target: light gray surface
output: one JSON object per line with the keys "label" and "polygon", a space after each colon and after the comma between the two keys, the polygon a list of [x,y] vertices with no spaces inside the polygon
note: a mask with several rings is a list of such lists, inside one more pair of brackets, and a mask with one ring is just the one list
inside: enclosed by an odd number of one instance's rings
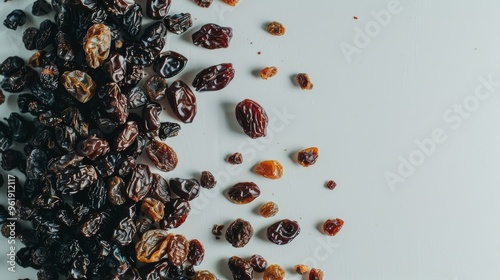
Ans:
{"label": "light gray surface", "polygon": [[[179,153],[180,165],[165,177],[189,177],[203,170],[212,170],[221,182],[215,190],[202,192],[187,223],[175,231],[203,241],[207,252],[201,268],[213,271],[223,279],[228,279],[227,258],[233,255],[245,257],[258,253],[288,269],[287,279],[302,279],[289,270],[295,263],[312,262],[325,273],[325,279],[376,280],[439,280],[498,279],[500,272],[499,210],[500,180],[499,85],[492,86],[490,96],[480,79],[500,81],[499,1],[394,1],[386,0],[361,1],[243,0],[233,9],[217,0],[210,9],[199,8],[188,0],[175,0],[170,12],[190,12],[195,20],[192,30],[183,36],[168,35],[166,48],[183,53],[190,61],[180,78],[190,83],[194,74],[208,66],[223,62],[234,62],[237,77],[224,91],[197,93],[199,112],[193,124],[183,126],[181,134],[167,142]],[[265,107],[273,123],[265,140],[251,140],[239,130],[233,116],[234,105],[245,98],[252,98]],[[233,249],[225,240],[215,241],[210,232],[213,223],[226,223],[242,216],[252,223],[257,234],[244,249]],[[234,37],[228,49],[211,51],[192,46],[189,35],[207,21],[234,28]],[[278,247],[263,239],[263,229],[280,218],[297,219],[302,227],[302,234],[290,245]],[[252,180],[261,187],[262,195],[249,206],[232,205],[223,195],[225,189],[236,182]],[[31,20],[17,32],[0,27],[0,58],[15,54],[27,58],[28,54],[19,42],[21,32],[32,24]],[[284,178],[274,181],[261,178],[251,172],[252,165],[263,159],[277,159],[284,164]],[[316,165],[306,169],[290,160],[295,151],[310,146],[319,146],[320,157]],[[345,226],[336,237],[327,237],[317,230],[321,222],[334,217],[345,219]],[[281,207],[276,218],[264,219],[255,214],[259,205],[272,199]],[[315,88],[309,92],[299,90],[291,81],[291,76],[299,72],[309,73]],[[5,260],[6,239],[1,239],[0,270],[9,280],[34,275],[28,270],[21,270],[14,276],[6,271]],[[285,37],[272,37],[263,30],[263,24],[273,20],[281,21],[287,29]],[[0,19],[16,7],[31,9],[31,1],[17,0],[0,4]],[[279,74],[266,82],[256,78],[255,71],[271,64],[279,68]],[[431,137],[440,133],[434,148],[424,155],[415,142]],[[224,162],[225,156],[236,151],[244,152],[244,163],[236,168]],[[392,13],[382,27],[374,19],[381,10]],[[398,171],[398,166],[411,156],[416,167]],[[461,117],[451,109],[465,101],[468,109]],[[389,171],[403,181],[391,186],[385,179]],[[330,178],[338,183],[338,188],[331,192],[322,186]],[[356,29],[371,30],[372,36],[363,41]],[[351,46],[352,55],[344,55],[341,47]],[[8,94],[8,105],[15,105],[15,96]],[[3,105],[1,111],[2,116],[8,115],[9,107]],[[481,99],[474,108],[476,88]],[[166,113],[161,119],[173,120]],[[283,111],[290,115],[283,119]]]}

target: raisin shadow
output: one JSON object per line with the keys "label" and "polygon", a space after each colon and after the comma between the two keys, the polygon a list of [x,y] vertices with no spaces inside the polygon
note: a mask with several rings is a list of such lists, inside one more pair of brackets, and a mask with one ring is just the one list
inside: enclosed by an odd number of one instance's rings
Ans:
{"label": "raisin shadow", "polygon": [[223,102],[221,106],[225,113],[226,117],[226,123],[230,131],[231,131],[238,134],[242,134],[242,130],[236,119],[235,112],[235,110],[236,104],[231,102]]}

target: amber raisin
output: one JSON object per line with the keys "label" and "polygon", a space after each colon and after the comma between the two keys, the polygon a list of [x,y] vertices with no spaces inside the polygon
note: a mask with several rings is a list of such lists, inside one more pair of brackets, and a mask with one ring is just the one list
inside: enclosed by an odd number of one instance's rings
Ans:
{"label": "amber raisin", "polygon": [[329,219],[325,221],[323,225],[323,229],[324,233],[330,236],[334,236],[339,232],[342,227],[344,223],[345,222],[341,219],[337,218],[335,219]]}
{"label": "amber raisin", "polygon": [[271,264],[273,265],[269,265],[264,272],[263,280],[283,280],[285,276],[285,270],[278,265],[276,264]]}
{"label": "amber raisin", "polygon": [[214,176],[211,172],[207,171],[203,171],[200,179],[200,183],[201,187],[208,189],[211,189],[215,187],[217,182]]}
{"label": "amber raisin", "polygon": [[154,221],[157,222],[161,220],[163,218],[164,214],[164,204],[160,201],[153,198],[152,198],[147,197],[142,200],[141,208],[141,212],[143,212],[146,216],[150,218]]}
{"label": "amber raisin", "polygon": [[271,201],[272,202],[268,202],[261,206],[259,210],[260,215],[265,218],[269,218],[274,216],[278,213],[279,209],[278,205],[275,203]]}
{"label": "amber raisin", "polygon": [[327,181],[325,186],[329,189],[331,190],[335,189],[335,188],[337,185],[335,181],[331,180]]}
{"label": "amber raisin", "polygon": [[230,200],[234,203],[239,204],[247,204],[251,202],[260,196],[260,190],[258,186],[254,183],[252,182],[241,182],[236,184],[228,190],[228,196]]}
{"label": "amber raisin", "polygon": [[304,73],[300,73],[296,75],[296,81],[299,86],[302,90],[309,90],[313,89],[313,85],[309,78],[308,74]]}
{"label": "amber raisin", "polygon": [[240,0],[223,0],[223,2],[231,6],[235,6],[239,1]]}
{"label": "amber raisin", "polygon": [[154,229],[148,231],[143,234],[140,240],[136,243],[135,248],[137,259],[138,260],[145,263],[149,263],[156,262],[165,257],[167,253],[167,246],[170,242],[169,241],[175,236],[171,233],[169,233],[165,230],[158,229]]}
{"label": "amber raisin", "polygon": [[268,67],[266,67],[260,70],[259,74],[260,74],[261,79],[266,80],[269,78],[274,77],[277,73],[278,71],[276,67],[272,66]]}
{"label": "amber raisin", "polygon": [[312,165],[315,164],[319,155],[318,152],[318,148],[314,147],[312,147],[302,150],[298,153],[298,163],[304,167],[307,167]]}
{"label": "amber raisin", "polygon": [[241,164],[243,162],[243,158],[241,154],[242,153],[233,153],[232,155],[228,156],[227,161],[229,163],[234,165],[239,164]]}
{"label": "amber raisin", "polygon": [[294,266],[294,271],[301,275],[306,274],[309,269],[306,265],[300,264]]}
{"label": "amber raisin", "polygon": [[271,179],[278,179],[282,177],[283,173],[283,168],[281,164],[278,161],[274,160],[265,160],[256,165],[255,169],[254,169],[256,173],[264,177]]}
{"label": "amber raisin", "polygon": [[102,23],[98,23],[91,26],[88,30],[83,40],[83,49],[85,53],[87,64],[92,68],[96,68],[102,65],[103,62],[108,58],[110,50],[111,44],[111,29]]}
{"label": "amber raisin", "polygon": [[175,266],[182,266],[187,259],[188,254],[189,250],[189,243],[187,239],[181,234],[176,234],[168,241],[167,248],[167,255],[169,263]]}
{"label": "amber raisin", "polygon": [[172,148],[166,144],[156,140],[152,140],[146,147],[146,152],[148,156],[157,168],[165,172],[171,171],[177,166],[178,160],[176,152]]}
{"label": "amber raisin", "polygon": [[285,34],[285,28],[281,23],[274,21],[272,22],[271,22],[267,25],[266,30],[271,34],[275,36],[281,36]]}
{"label": "amber raisin", "polygon": [[218,278],[212,273],[206,270],[201,270],[197,271],[193,279],[194,280],[217,280]]}
{"label": "amber raisin", "polygon": [[322,270],[318,269],[312,268],[309,274],[309,280],[323,280],[323,274]]}

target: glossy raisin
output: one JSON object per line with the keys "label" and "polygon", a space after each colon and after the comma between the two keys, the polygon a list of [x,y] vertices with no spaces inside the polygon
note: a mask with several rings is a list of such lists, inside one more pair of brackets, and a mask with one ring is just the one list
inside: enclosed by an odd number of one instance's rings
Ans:
{"label": "glossy raisin", "polygon": [[215,187],[217,183],[217,182],[213,174],[209,171],[203,171],[200,180],[200,186],[206,189],[211,189]]}
{"label": "glossy raisin", "polygon": [[281,164],[278,161],[274,160],[266,160],[257,164],[254,169],[255,173],[256,173],[266,178],[273,179],[278,179],[282,177],[283,175],[283,168]]}
{"label": "glossy raisin", "polygon": [[103,223],[103,216],[102,214],[97,212],[92,214],[88,216],[86,220],[81,224],[80,229],[81,234],[85,237],[89,237],[95,235],[100,229]]}
{"label": "glossy raisin", "polygon": [[[124,15],[119,17],[119,22],[122,29],[127,35],[131,37],[135,37],[140,33],[142,25],[143,15],[142,9],[140,5],[136,3],[132,7],[129,11],[127,11]],[[117,1],[120,2],[122,1]],[[136,1],[131,1],[134,2]]]}
{"label": "glossy raisin", "polygon": [[23,40],[24,45],[27,50],[32,50],[36,49],[36,42],[38,38],[40,35],[40,31],[38,28],[32,27],[28,27],[23,33],[22,42]]}
{"label": "glossy raisin", "polygon": [[138,164],[133,171],[128,182],[127,189],[126,191],[130,199],[136,202],[142,199],[146,196],[150,189],[152,184],[152,177],[151,172],[148,166],[142,164]]}
{"label": "glossy raisin", "polygon": [[341,219],[337,218],[335,219],[330,219],[326,220],[323,224],[323,232],[328,235],[330,236],[334,236],[339,232],[342,227],[344,223],[345,222]]}
{"label": "glossy raisin", "polygon": [[319,155],[318,152],[318,148],[314,147],[312,147],[305,149],[301,150],[298,154],[298,163],[304,167],[307,167],[312,165],[315,164]]}
{"label": "glossy raisin", "polygon": [[169,263],[175,266],[182,266],[187,259],[188,254],[189,250],[189,242],[183,235],[177,234],[168,240],[167,249],[167,255]]}
{"label": "glossy raisin", "polygon": [[171,4],[171,0],[147,0],[146,9],[147,16],[151,18],[151,19],[158,20],[162,19],[167,16]]}
{"label": "glossy raisin", "polygon": [[141,207],[141,212],[144,214],[152,220],[156,222],[160,221],[163,218],[164,214],[164,204],[160,201],[153,198],[152,198],[147,197],[142,200]]}
{"label": "glossy raisin", "polygon": [[83,40],[83,49],[85,53],[87,64],[92,68],[96,68],[102,65],[104,61],[108,58],[110,50],[111,44],[111,29],[102,23],[98,23],[91,26],[88,30]]}
{"label": "glossy raisin", "polygon": [[240,182],[231,187],[228,191],[227,194],[230,201],[236,204],[247,204],[251,202],[261,195],[260,189],[255,183],[251,182]]}
{"label": "glossy raisin", "polygon": [[291,242],[299,235],[301,230],[299,224],[295,221],[293,221],[286,219],[279,221],[268,227],[267,232],[267,238],[275,244],[280,245],[285,245]]}
{"label": "glossy raisin", "polygon": [[170,78],[180,73],[185,67],[187,63],[187,58],[180,54],[176,52],[172,51],[168,51],[166,52],[162,52],[155,60],[153,64],[153,68],[156,73],[166,78]]}
{"label": "glossy raisin", "polygon": [[8,77],[6,77],[2,80],[1,84],[1,88],[9,92],[16,93],[23,91],[25,87],[31,87],[36,79],[37,74],[31,67],[25,66],[27,67],[22,68],[13,74]]}
{"label": "glossy raisin", "polygon": [[187,31],[193,24],[192,20],[191,15],[190,13],[178,13],[180,14],[176,14],[168,16],[164,20],[168,30],[170,32],[178,35],[183,33]]}
{"label": "glossy raisin", "polygon": [[179,80],[177,80],[172,83],[168,89],[167,97],[170,105],[172,109],[175,114],[182,122],[187,123],[191,123],[196,115],[197,111],[196,97],[195,96],[187,84]]}
{"label": "glossy raisin", "polygon": [[0,75],[6,76],[6,77],[10,76],[18,71],[23,69],[25,65],[25,63],[23,59],[18,56],[8,56],[0,65]]}
{"label": "glossy raisin", "polygon": [[211,3],[212,5],[213,0],[194,0],[194,1],[197,5],[201,7],[206,8],[210,7]]}
{"label": "glossy raisin", "polygon": [[135,248],[137,260],[141,262],[148,263],[156,262],[163,258],[167,253],[167,247],[169,240],[173,238],[173,234],[169,233],[165,230],[158,229],[154,229],[148,231],[143,234],[140,240],[136,243]]}
{"label": "glossy raisin", "polygon": [[157,136],[159,132],[159,129],[161,125],[159,118],[160,113],[162,112],[162,109],[160,105],[156,103],[149,103],[143,108],[142,112],[142,116],[144,120],[144,132],[145,132],[147,136],[152,137]]}
{"label": "glossy raisin", "polygon": [[235,110],[236,118],[238,122],[248,136],[255,139],[266,135],[266,131],[268,123],[268,117],[263,107],[254,101],[249,99],[246,99],[237,104]]}
{"label": "glossy raisin", "polygon": [[6,27],[10,29],[15,30],[20,26],[24,25],[26,22],[26,15],[22,10],[16,9],[7,15],[7,16],[3,23],[5,27]]}
{"label": "glossy raisin", "polygon": [[298,74],[297,74],[295,79],[297,83],[302,90],[309,90],[313,89],[313,85],[309,78],[308,74],[304,73],[300,73]]}
{"label": "glossy raisin", "polygon": [[19,142],[25,142],[29,140],[33,134],[33,123],[27,120],[18,113],[13,112],[9,116],[9,118],[4,118],[7,122],[9,127],[10,135],[13,140]]}
{"label": "glossy raisin", "polygon": [[127,193],[126,195],[125,183],[122,178],[118,176],[110,177],[107,181],[107,197],[110,202],[115,205],[121,205],[126,202]]}
{"label": "glossy raisin", "polygon": [[170,197],[170,191],[168,183],[162,176],[156,173],[153,173],[152,177],[153,181],[152,184],[148,197],[150,197],[160,201],[160,202],[165,203],[169,202],[171,198]]}
{"label": "glossy raisin", "polygon": [[166,96],[167,92],[168,86],[166,78],[163,77],[158,75],[153,75],[155,76],[152,76],[145,82],[144,87],[146,93],[149,99],[150,100],[154,102],[162,100]]}
{"label": "glossy raisin", "polygon": [[228,27],[222,27],[216,24],[204,24],[197,32],[193,33],[192,38],[194,45],[203,47],[208,49],[212,49],[227,48],[232,38],[232,28]]}
{"label": "glossy raisin", "polygon": [[231,270],[233,277],[233,279],[240,280],[252,280],[253,278],[254,272],[250,262],[247,261],[239,257],[235,256],[234,256],[229,259],[228,264],[230,270]]}
{"label": "glossy raisin", "polygon": [[198,181],[195,179],[187,179],[175,178],[171,178],[170,181],[170,187],[173,193],[177,195],[181,198],[188,201],[192,200],[199,196],[200,189],[200,185]]}
{"label": "glossy raisin", "polygon": [[194,88],[198,91],[215,91],[220,90],[226,87],[231,81],[234,77],[235,71],[231,63],[223,63],[221,64],[215,65],[207,68],[199,72],[195,77],[192,84]]}
{"label": "glossy raisin", "polygon": [[51,44],[55,41],[55,37],[58,31],[58,28],[56,24],[50,20],[47,19],[40,23],[39,30],[40,30],[39,35],[36,40],[36,49],[41,50],[45,48]]}
{"label": "glossy raisin", "polygon": [[332,180],[328,180],[325,185],[326,187],[327,188],[331,190],[335,189],[336,185],[337,186],[336,182]]}
{"label": "glossy raisin", "polygon": [[92,185],[97,181],[97,173],[94,167],[90,165],[81,165],[74,168],[68,168],[64,170],[64,171],[57,175],[57,186],[58,190],[65,194],[74,194],[80,191],[88,188]]}
{"label": "glossy raisin", "polygon": [[126,68],[127,64],[125,59],[121,54],[114,52],[109,55],[109,59],[105,62],[103,66],[110,78],[113,82],[117,83],[121,81],[125,78],[126,72]]}
{"label": "glossy raisin", "polygon": [[309,280],[323,280],[323,274],[322,270],[318,269],[312,268],[309,274]]}
{"label": "glossy raisin", "polygon": [[268,263],[265,258],[260,255],[256,254],[255,254],[253,255],[252,255],[249,261],[254,271],[260,273],[264,272],[268,266]]}
{"label": "glossy raisin", "polygon": [[33,4],[32,9],[31,11],[34,16],[42,16],[48,14],[51,10],[51,6],[47,1],[43,0],[35,0]]}
{"label": "glossy raisin", "polygon": [[162,142],[156,140],[152,140],[146,147],[146,152],[148,156],[155,166],[159,169],[166,172],[173,170],[177,166],[178,160],[176,152],[172,148],[166,144]]}
{"label": "glossy raisin", "polygon": [[100,139],[94,136],[90,136],[90,137],[86,139],[79,142],[77,146],[77,150],[79,154],[90,159],[90,160],[94,160],[99,157],[107,154],[110,150],[109,143],[104,139]]}
{"label": "glossy raisin", "polygon": [[265,218],[269,218],[274,216],[279,212],[279,208],[277,204],[271,201],[266,203],[260,207],[259,212],[260,215]]}
{"label": "glossy raisin", "polygon": [[42,68],[42,69],[40,73],[40,79],[41,85],[45,88],[50,90],[54,90],[57,89],[59,81],[59,72],[58,68],[54,65],[47,65]]}
{"label": "glossy raisin", "polygon": [[155,58],[153,53],[150,48],[146,48],[144,45],[140,44],[133,44],[131,45],[126,47],[125,52],[125,58],[128,63],[135,65],[145,66],[149,66],[153,64]]}
{"label": "glossy raisin", "polygon": [[86,103],[95,95],[96,85],[91,77],[87,73],[77,70],[69,72],[69,71],[64,72],[61,77],[61,83],[65,88],[67,92],[77,100],[82,103]]}
{"label": "glossy raisin", "polygon": [[168,138],[177,136],[180,130],[181,130],[181,126],[179,124],[171,122],[162,122],[160,127],[159,129],[159,133],[158,137],[162,140],[166,140]]}
{"label": "glossy raisin", "polygon": [[188,216],[191,210],[191,206],[190,206],[189,202],[183,199],[173,199],[165,205],[165,212],[164,219],[160,223],[161,229],[167,229],[176,228],[183,224]]}
{"label": "glossy raisin", "polygon": [[272,22],[270,22],[266,27],[267,32],[268,32],[272,35],[277,36],[281,36],[285,34],[285,28],[281,23],[274,21]]}
{"label": "glossy raisin", "polygon": [[239,218],[231,223],[227,228],[225,238],[233,247],[237,248],[241,248],[248,244],[251,239],[253,235],[253,228],[249,222]]}
{"label": "glossy raisin", "polygon": [[114,229],[112,239],[118,244],[122,246],[126,246],[131,243],[135,235],[136,231],[134,220],[128,217],[121,220],[118,224],[118,226]]}
{"label": "glossy raisin", "polygon": [[276,264],[271,264],[273,265],[269,265],[264,272],[263,279],[266,280],[283,280],[285,276],[285,270],[278,265]]}
{"label": "glossy raisin", "polygon": [[187,259],[192,265],[197,266],[201,264],[204,258],[205,252],[205,250],[203,246],[199,240],[195,239],[194,239],[189,242],[189,247]]}
{"label": "glossy raisin", "polygon": [[277,73],[278,71],[276,67],[272,66],[268,67],[266,67],[260,70],[259,74],[261,78],[261,79],[266,80],[269,78],[274,77]]}
{"label": "glossy raisin", "polygon": [[133,88],[129,90],[126,94],[127,98],[127,105],[129,109],[135,109],[143,106],[147,104],[148,103],[148,99],[146,93],[142,87],[133,87]]}
{"label": "glossy raisin", "polygon": [[243,158],[241,154],[242,153],[234,153],[227,157],[227,162],[234,165],[243,163]]}

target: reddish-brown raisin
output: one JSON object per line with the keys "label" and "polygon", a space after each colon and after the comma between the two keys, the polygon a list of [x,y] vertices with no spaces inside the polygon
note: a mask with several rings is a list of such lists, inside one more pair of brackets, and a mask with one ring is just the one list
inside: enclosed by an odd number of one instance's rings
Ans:
{"label": "reddish-brown raisin", "polygon": [[231,271],[233,275],[233,279],[242,280],[252,280],[253,278],[253,269],[250,263],[250,262],[247,261],[239,257],[235,256],[234,256],[229,259],[228,264],[229,268]]}
{"label": "reddish-brown raisin", "polygon": [[229,225],[226,231],[226,239],[233,247],[237,248],[241,248],[245,246],[249,242],[253,235],[253,228],[249,222],[239,218],[233,222]]}
{"label": "reddish-brown raisin", "polygon": [[203,171],[200,179],[200,183],[201,187],[208,189],[211,189],[215,187],[217,182],[214,176],[211,172],[207,171]]}
{"label": "reddish-brown raisin", "polygon": [[174,236],[172,233],[169,233],[165,230],[158,229],[154,229],[145,232],[142,236],[140,240],[136,243],[135,248],[137,258],[140,262],[149,263],[156,262],[163,258],[167,253],[167,246],[169,242]]}
{"label": "reddish-brown raisin", "polygon": [[313,85],[309,78],[308,74],[304,73],[300,73],[296,75],[296,81],[299,86],[302,90],[309,90],[313,89]]}
{"label": "reddish-brown raisin", "polygon": [[309,280],[323,280],[323,274],[322,270],[318,269],[312,268],[309,274]]}
{"label": "reddish-brown raisin", "polygon": [[282,177],[283,173],[283,168],[281,164],[278,161],[274,160],[265,160],[256,165],[255,169],[254,169],[256,173],[264,177],[271,179],[278,179]]}
{"label": "reddish-brown raisin", "polygon": [[246,99],[237,104],[235,110],[236,118],[239,124],[243,129],[246,134],[253,139],[261,137],[266,136],[266,131],[268,123],[268,117],[263,107],[254,101],[250,99]]}
{"label": "reddish-brown raisin", "polygon": [[339,232],[342,227],[344,223],[345,222],[341,219],[337,218],[335,219],[329,219],[325,221],[323,225],[323,229],[324,233],[330,236],[334,236]]}
{"label": "reddish-brown raisin", "polygon": [[278,265],[276,264],[271,264],[273,265],[269,265],[264,272],[263,279],[266,280],[283,280],[285,276],[285,270]]}
{"label": "reddish-brown raisin", "polygon": [[247,204],[251,202],[260,196],[260,189],[255,183],[251,182],[241,182],[236,184],[228,190],[227,194],[229,198],[233,203],[240,204]]}
{"label": "reddish-brown raisin", "polygon": [[203,246],[199,240],[195,239],[194,239],[189,242],[189,247],[187,259],[192,265],[197,266],[201,264],[204,258],[205,252],[205,250]]}
{"label": "reddish-brown raisin", "polygon": [[242,153],[233,153],[232,155],[228,156],[227,161],[229,163],[234,165],[241,164],[243,162],[243,158],[241,154]]}
{"label": "reddish-brown raisin", "polygon": [[331,180],[327,181],[325,186],[329,189],[331,190],[335,189],[335,188],[337,185],[335,181]]}
{"label": "reddish-brown raisin", "polygon": [[186,238],[182,235],[176,234],[168,241],[167,248],[167,255],[169,263],[175,266],[182,266],[187,259],[189,248],[189,243]]}
{"label": "reddish-brown raisin", "polygon": [[253,268],[255,272],[261,273],[265,271],[268,265],[268,263],[265,258],[260,255],[256,254],[253,254],[250,259],[250,263]]}
{"label": "reddish-brown raisin", "polygon": [[152,140],[146,147],[146,152],[148,156],[157,168],[165,172],[171,171],[177,166],[178,160],[176,152],[172,148],[166,144],[162,142],[156,140]]}
{"label": "reddish-brown raisin", "polygon": [[315,164],[319,155],[318,152],[318,148],[314,147],[310,147],[300,151],[298,154],[298,163],[304,167],[307,167],[312,165]]}
{"label": "reddish-brown raisin", "polygon": [[276,67],[272,66],[268,67],[266,67],[260,70],[259,74],[260,74],[261,79],[266,80],[269,78],[274,77],[277,73],[278,71]]}
{"label": "reddish-brown raisin", "polygon": [[163,218],[164,214],[164,204],[160,201],[153,198],[152,198],[147,197],[142,200],[141,208],[141,212],[151,219],[156,222],[160,221]]}
{"label": "reddish-brown raisin", "polygon": [[272,35],[277,36],[281,36],[285,34],[285,28],[281,23],[274,21],[272,22],[271,22],[267,25],[266,30]]}
{"label": "reddish-brown raisin", "polygon": [[283,245],[287,244],[291,242],[299,235],[301,230],[299,224],[295,221],[293,221],[286,219],[279,221],[267,228],[267,236],[270,241],[278,245]]}

